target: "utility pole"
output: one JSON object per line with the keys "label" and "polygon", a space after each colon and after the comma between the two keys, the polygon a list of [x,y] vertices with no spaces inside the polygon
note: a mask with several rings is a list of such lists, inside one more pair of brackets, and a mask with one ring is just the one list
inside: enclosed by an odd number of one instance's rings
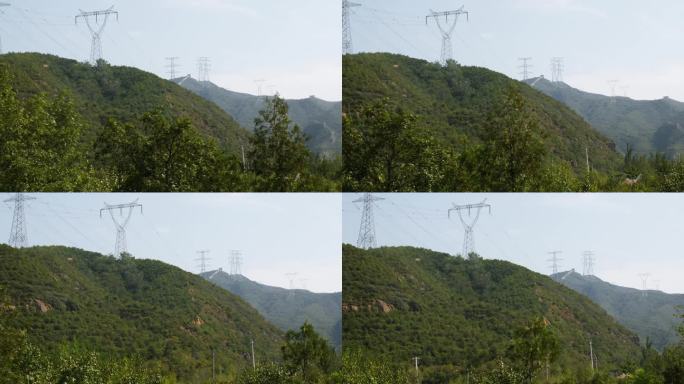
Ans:
{"label": "utility pole", "polygon": [[416,378],[416,382],[419,383],[419,374],[418,363],[420,359],[420,358],[416,356],[412,358],[412,360],[415,364]]}
{"label": "utility pole", "polygon": [[254,345],[254,341],[252,338],[251,343],[251,352],[252,362],[253,370],[257,369],[256,368],[255,360]]}
{"label": "utility pole", "polygon": [[[487,207],[491,215],[491,205],[486,203],[486,198],[481,203],[461,205],[452,204],[452,208],[448,209],[448,219],[452,211],[456,211],[463,226],[465,231],[463,245],[462,257],[468,258],[471,253],[475,252],[474,234],[473,230],[479,218],[481,210]],[[470,218],[472,209],[476,212],[474,217],[469,223],[464,219],[463,212],[467,211]]]}
{"label": "utility pole", "polygon": [[[110,15],[115,14],[118,22],[118,12],[113,10],[114,6],[112,6],[105,10],[93,11],[87,12],[79,9],[80,13],[75,16],[75,24],[78,24],[78,18],[83,18],[91,34],[92,39],[91,44],[90,63],[93,65],[97,65],[98,60],[102,59],[102,51],[101,36],[106,25]],[[90,21],[93,16],[95,19],[95,26],[91,25]],[[99,24],[99,18],[103,19],[102,24]]]}
{"label": "utility pole", "polygon": [[551,259],[546,260],[552,263],[552,274],[557,274],[558,272],[559,261],[563,260],[557,256],[559,254],[563,252],[561,251],[551,251],[547,253],[552,255]]}
{"label": "utility pole", "polygon": [[238,250],[231,250],[230,253],[230,270],[229,274],[232,276],[240,275],[241,273],[242,257],[242,251]]}
{"label": "utility pole", "polygon": [[591,251],[584,251],[583,254],[583,275],[585,276],[589,276],[594,274],[593,268],[594,264],[594,253]]}
{"label": "utility pole", "polygon": [[595,367],[594,362],[594,358],[592,341],[590,338],[589,342],[590,354],[590,362],[592,374],[594,371]]}
{"label": "utility pole", "polygon": [[647,281],[650,276],[650,274],[648,273],[640,273],[638,276],[641,278],[642,282],[642,297],[647,297]]}
{"label": "utility pole", "polygon": [[208,82],[209,80],[209,71],[211,66],[209,57],[199,57],[197,61],[198,71],[198,81],[201,82]]}
{"label": "utility pole", "polygon": [[178,57],[166,57],[165,59],[167,62],[166,66],[167,70],[167,74],[169,75],[169,80],[172,80],[176,78],[176,68],[178,65],[177,66],[176,61],[180,58]]}
{"label": "utility pole", "polygon": [[342,38],[342,48],[343,54],[349,54],[353,53],[353,48],[351,28],[351,23],[350,14],[351,8],[355,7],[359,7],[362,5],[348,0],[342,0],[342,25],[343,29]]}
{"label": "utility pole", "polygon": [[208,266],[207,261],[210,259],[206,256],[210,251],[208,250],[200,250],[195,252],[200,255],[197,259],[194,259],[198,262],[199,262],[198,266],[200,270],[200,274],[206,272]]}
{"label": "utility pole", "polygon": [[357,243],[357,248],[368,249],[377,247],[373,211],[373,205],[375,201],[380,201],[385,199],[373,195],[370,193],[364,193],[363,197],[353,201],[354,203],[363,202],[363,210]]}
{"label": "utility pole", "polygon": [[10,235],[8,243],[11,246],[15,248],[22,248],[28,246],[28,239],[26,221],[24,206],[24,202],[32,200],[36,200],[36,198],[28,196],[22,193],[17,193],[14,197],[4,200],[4,202],[14,202],[14,209]]}
{"label": "utility pole", "polygon": [[[114,257],[120,258],[122,254],[127,252],[126,234],[125,229],[131,218],[134,208],[139,207],[142,215],[142,204],[139,204],[137,199],[131,203],[111,205],[104,202],[105,207],[100,210],[100,219],[102,216],[102,212],[107,210],[115,226],[116,232],[116,239]],[[114,211],[118,210],[122,219],[126,208],[128,212],[122,222],[119,222],[114,215]]]}
{"label": "utility pole", "polygon": [[517,59],[522,63],[518,66],[521,70],[520,74],[522,75],[522,80],[524,81],[529,79],[530,77],[530,70],[532,67],[532,65],[528,63],[533,59],[530,57],[522,57]]}
{"label": "utility pole", "polygon": [[[12,6],[10,5],[12,4],[8,3],[0,2],[0,8]],[[3,53],[2,48],[2,42],[0,37],[0,54],[2,54]]]}
{"label": "utility pole", "polygon": [[[463,10],[464,6],[461,6],[458,10],[436,12],[430,9],[430,14],[426,16],[426,25],[428,25],[428,20],[433,17],[442,37],[442,44],[440,62],[442,65],[446,65],[448,61],[453,60],[453,52],[451,38],[457,24],[459,15],[465,14],[468,21],[469,13]],[[449,24],[449,16],[453,16],[453,20],[450,25],[443,25],[440,20],[444,16],[444,22]]]}
{"label": "utility pole", "polygon": [[552,82],[562,82],[563,80],[563,75],[564,65],[563,60],[565,60],[561,57],[553,57],[551,60],[552,78]]}

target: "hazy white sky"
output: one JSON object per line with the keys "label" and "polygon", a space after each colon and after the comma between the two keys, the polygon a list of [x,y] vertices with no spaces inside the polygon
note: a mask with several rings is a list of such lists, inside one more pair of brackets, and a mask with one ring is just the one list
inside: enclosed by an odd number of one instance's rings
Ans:
{"label": "hazy white sky", "polygon": [[37,51],[85,61],[89,59],[91,38],[85,24],[74,25],[74,16],[82,9],[86,11],[106,9],[112,5],[119,13],[119,20],[110,19],[102,37],[103,57],[112,64],[138,67],[166,78],[165,57],[180,56],[178,73],[197,75],[197,57],[208,56],[211,61],[210,80],[227,89],[255,94],[258,90],[254,80],[264,79],[263,92],[279,91],[285,98],[305,98],[312,95],[328,100],[341,100],[341,6],[338,0],[62,0],[7,0],[13,5],[4,9],[0,16],[0,34],[4,51]]}
{"label": "hazy white sky", "polygon": [[[484,210],[474,230],[476,251],[486,258],[507,260],[545,274],[551,273],[548,251],[562,250],[561,270],[575,269],[582,273],[582,252],[592,250],[596,258],[594,270],[596,276],[611,283],[640,289],[642,285],[638,273],[651,273],[648,283],[649,290],[658,287],[669,293],[684,293],[684,260],[682,244],[684,201],[684,194],[451,194],[431,193],[427,194],[376,194],[386,199],[375,203],[375,220],[378,245],[412,245],[454,254],[461,253],[464,231],[458,217],[447,218],[447,210],[454,204],[478,203],[486,198],[492,206],[491,215]],[[362,195],[346,193],[343,199],[343,239],[345,243],[356,244],[361,214],[362,204],[351,202]]]}
{"label": "hazy white sky", "polygon": [[550,59],[555,56],[564,57],[566,70],[564,80],[572,86],[588,91],[610,95],[608,80],[620,80],[616,92],[640,99],[659,99],[666,95],[684,102],[684,50],[680,49],[684,32],[684,24],[680,16],[684,14],[684,2],[676,0],[662,0],[652,4],[631,0],[466,0],[455,2],[451,0],[358,0],[364,6],[353,8],[352,29],[355,51],[389,51],[436,61],[440,58],[441,38],[433,21],[426,27],[425,18],[430,9],[438,11],[458,9],[462,4],[469,13],[469,20],[459,19],[452,42],[455,60],[463,64],[486,67],[515,78],[520,78],[517,57],[532,57],[532,73],[536,76],[542,74],[550,78]]}
{"label": "hazy white sky", "polygon": [[[27,203],[26,212],[30,245],[61,245],[72,246],[106,254],[113,254],[116,230],[109,216],[99,217],[99,211],[106,203],[113,204],[127,203],[137,199],[143,204],[143,213],[135,211],[127,229],[128,249],[135,257],[157,259],[195,273],[199,272],[196,251],[207,249],[210,269],[221,267],[228,271],[230,250],[242,250],[244,259],[242,271],[245,276],[266,284],[289,288],[289,278],[284,274],[292,272],[299,273],[295,279],[296,286],[319,292],[341,291],[341,194],[304,194],[232,193],[192,194],[174,193],[152,194],[98,194],[29,194],[38,199]],[[8,242],[13,209],[12,203],[0,203],[0,242]],[[14,195],[0,192],[0,202]]]}

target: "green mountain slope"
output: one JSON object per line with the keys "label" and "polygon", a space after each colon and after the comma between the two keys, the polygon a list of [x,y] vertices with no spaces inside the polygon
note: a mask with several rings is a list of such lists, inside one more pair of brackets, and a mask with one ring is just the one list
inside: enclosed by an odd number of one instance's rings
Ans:
{"label": "green mountain slope", "polygon": [[93,139],[110,117],[126,123],[153,109],[161,107],[165,115],[173,117],[183,116],[189,118],[198,130],[208,136],[215,138],[223,148],[235,154],[239,153],[240,143],[246,142],[249,132],[241,128],[235,120],[215,105],[171,82],[135,68],[104,65],[94,67],[88,64],[51,55],[34,53],[13,53],[0,56],[0,64],[8,67],[13,77],[13,86],[18,92],[20,97],[29,96],[42,92],[52,95],[65,92],[71,96],[87,127],[86,139]]}
{"label": "green mountain slope", "polygon": [[316,330],[337,348],[341,348],[341,293],[316,293],[301,289],[291,290],[264,285],[249,279],[241,275],[231,275],[219,270],[200,274],[204,278],[242,298],[255,308],[269,321],[284,331],[291,330],[298,330],[306,320],[313,325]]}
{"label": "green mountain slope", "polygon": [[[289,114],[293,122],[299,125],[302,130],[309,138],[307,144],[310,150],[315,153],[329,155],[337,155],[341,153],[341,103],[322,100],[312,96],[305,99],[294,99],[286,100],[289,107]],[[254,118],[258,117],[258,112],[263,108],[266,97],[262,97],[231,91],[220,87],[210,82],[200,82],[189,76],[174,79],[173,81],[185,88],[215,103],[238,121],[241,126],[250,131],[254,129]]]}
{"label": "green mountain slope", "polygon": [[635,100],[625,97],[611,97],[586,92],[573,88],[563,82],[554,82],[541,78],[534,78],[526,81],[536,89],[550,96],[571,108],[587,120],[592,126],[615,142],[622,151],[629,144],[637,154],[648,154],[656,152],[664,153],[671,157],[684,152],[684,103],[665,97],[659,100]]}
{"label": "green mountain slope", "polygon": [[279,356],[279,347],[283,339],[282,332],[262,318],[256,311],[240,298],[207,282],[200,277],[159,261],[128,259],[120,260],[77,249],[62,247],[39,247],[16,249],[0,244],[0,284],[5,290],[11,305],[7,325],[13,328],[26,329],[32,342],[51,351],[66,343],[76,343],[94,351],[113,356],[127,356],[138,355],[149,362],[160,361],[164,372],[175,374],[185,382],[203,382],[211,376],[212,349],[216,350],[216,367],[218,373],[233,372],[250,364],[250,343],[253,338],[258,361],[276,360]]}
{"label": "green mountain slope", "polygon": [[428,250],[409,247],[381,248],[365,251],[349,245],[343,245],[343,344],[345,348],[361,348],[399,364],[409,364],[413,356],[420,356],[422,366],[435,367],[452,365],[461,370],[471,367],[491,367],[504,354],[515,330],[539,315],[547,319],[563,348],[558,362],[552,368],[553,372],[586,366],[589,340],[593,340],[594,350],[605,369],[631,360],[639,354],[638,337],[619,324],[597,305],[587,298],[547,277],[508,262],[495,260],[477,260],[471,261]]}
{"label": "green mountain slope", "polygon": [[642,291],[636,289],[617,286],[604,281],[594,276],[584,276],[573,271],[555,274],[551,276],[556,281],[588,297],[603,308],[620,323],[640,336],[642,342],[645,343],[647,337],[651,340],[655,348],[661,350],[668,345],[677,343],[680,339],[677,328],[682,322],[675,317],[678,306],[684,306],[684,294],[668,294],[660,291],[648,290],[645,297]]}
{"label": "green mountain slope", "polygon": [[500,103],[506,90],[511,86],[518,89],[540,123],[545,143],[553,159],[565,161],[577,170],[583,169],[585,162],[585,152],[587,148],[594,168],[601,170],[613,169],[619,161],[613,142],[595,130],[576,113],[561,103],[526,85],[496,72],[483,68],[462,66],[452,63],[446,67],[433,63],[400,55],[384,53],[367,53],[343,56],[343,113],[353,115],[370,102],[386,98],[392,103],[419,116],[419,121],[440,141],[460,150],[471,140],[476,140],[489,112]]}

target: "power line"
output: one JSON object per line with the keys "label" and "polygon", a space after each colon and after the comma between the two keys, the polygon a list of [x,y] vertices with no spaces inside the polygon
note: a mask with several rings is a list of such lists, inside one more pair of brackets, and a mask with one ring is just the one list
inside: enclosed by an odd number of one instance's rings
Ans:
{"label": "power line", "polygon": [[[451,39],[460,15],[465,14],[467,19],[469,18],[468,12],[463,10],[464,6],[461,6],[459,9],[450,11],[437,12],[430,10],[431,13],[425,17],[426,26],[430,18],[434,19],[442,37],[442,47],[441,51],[440,62],[442,65],[446,65],[448,61],[453,60],[453,51]],[[443,15],[446,24],[449,22],[449,16],[453,16],[453,21],[450,26],[448,25],[444,25],[439,21]]]}
{"label": "power line", "polygon": [[[91,34],[92,39],[91,44],[90,62],[93,66],[97,64],[98,60],[102,59],[102,52],[101,37],[110,15],[115,14],[118,22],[118,11],[113,11],[113,5],[111,7],[105,10],[93,11],[87,12],[79,9],[80,13],[75,16],[75,23],[77,24],[79,18],[83,18]],[[96,25],[95,27],[91,25],[90,20],[94,16]],[[100,16],[104,19],[101,25],[99,25],[99,20]]]}

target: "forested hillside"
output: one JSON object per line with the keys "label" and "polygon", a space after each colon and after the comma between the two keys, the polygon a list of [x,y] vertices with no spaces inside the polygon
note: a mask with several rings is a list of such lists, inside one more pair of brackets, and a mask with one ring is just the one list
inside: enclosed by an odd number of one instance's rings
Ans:
{"label": "forested hillside", "polygon": [[349,245],[343,245],[343,344],[345,348],[367,351],[374,356],[387,358],[391,363],[405,366],[411,364],[411,357],[420,357],[424,377],[443,377],[428,382],[448,382],[447,377],[462,377],[467,370],[478,371],[496,368],[508,355],[517,329],[524,329],[533,318],[543,319],[542,325],[557,339],[560,350],[557,360],[550,365],[551,376],[584,370],[589,363],[587,356],[590,339],[603,369],[610,370],[638,362],[640,352],[637,336],[619,324],[601,308],[587,298],[547,277],[505,261],[485,260],[473,255],[468,260],[424,249],[404,247],[362,250]]}
{"label": "forested hillside", "polygon": [[316,293],[302,289],[287,290],[283,288],[268,286],[251,280],[241,275],[231,275],[219,270],[203,272],[202,277],[240,297],[254,307],[269,321],[284,331],[297,329],[305,322],[310,323],[318,333],[322,335],[334,346],[339,349],[341,345],[341,293]]}
{"label": "forested hillside", "polygon": [[[312,96],[305,99],[290,99],[286,100],[290,108],[290,115],[294,123],[300,126],[304,134],[308,136],[307,146],[315,153],[331,157],[338,156],[341,152],[342,145],[341,138],[341,102],[330,102]],[[189,76],[173,79],[174,82],[206,99],[215,103],[238,121],[241,126],[250,131],[254,128],[254,119],[258,116],[258,112],[263,108],[269,96],[258,96],[231,91],[220,87],[208,81],[200,82]]]}
{"label": "forested hillside", "polygon": [[684,294],[669,294],[656,290],[641,291],[636,289],[617,286],[604,281],[595,276],[584,276],[576,272],[569,271],[556,274],[551,276],[556,281],[588,297],[603,308],[620,323],[640,336],[642,344],[649,342],[659,350],[663,350],[666,346],[677,344],[680,340],[678,329],[682,322],[676,317],[684,308]]}
{"label": "forested hillside", "polygon": [[57,352],[63,346],[74,345],[112,357],[140,357],[147,366],[160,366],[164,374],[177,376],[183,382],[204,382],[211,377],[212,350],[215,354],[217,372],[223,377],[229,377],[251,364],[250,346],[253,339],[257,361],[280,361],[280,347],[284,340],[284,333],[268,322],[243,300],[193,274],[155,260],[138,260],[128,256],[121,260],[73,248],[57,247],[39,247],[16,249],[0,244],[0,284],[6,297],[3,308],[9,312],[1,326],[28,331],[28,340],[46,351]]}

